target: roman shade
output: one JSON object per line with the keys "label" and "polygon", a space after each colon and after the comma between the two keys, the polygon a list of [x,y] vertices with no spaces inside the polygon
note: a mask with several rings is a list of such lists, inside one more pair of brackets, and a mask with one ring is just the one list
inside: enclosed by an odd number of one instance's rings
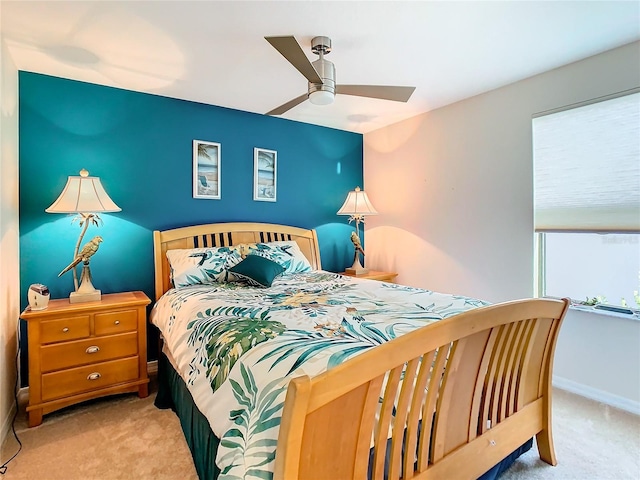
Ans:
{"label": "roman shade", "polygon": [[563,231],[584,232],[640,232],[640,94],[636,88],[632,93],[539,116],[533,119],[534,191],[535,230],[539,232]]}

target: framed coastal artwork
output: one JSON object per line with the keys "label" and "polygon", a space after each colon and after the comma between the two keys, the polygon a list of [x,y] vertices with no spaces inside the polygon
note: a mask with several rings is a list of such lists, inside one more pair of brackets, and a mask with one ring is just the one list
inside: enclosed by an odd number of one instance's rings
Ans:
{"label": "framed coastal artwork", "polygon": [[206,199],[221,199],[220,187],[221,145],[217,143],[198,140],[193,140],[193,198]]}
{"label": "framed coastal artwork", "polygon": [[275,202],[277,190],[277,151],[260,148],[254,148],[254,192],[253,199],[256,201],[268,201]]}

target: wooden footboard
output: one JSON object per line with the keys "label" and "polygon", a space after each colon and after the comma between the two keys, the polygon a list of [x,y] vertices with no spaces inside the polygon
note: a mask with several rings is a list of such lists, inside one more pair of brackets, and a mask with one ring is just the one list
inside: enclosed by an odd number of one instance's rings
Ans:
{"label": "wooden footboard", "polygon": [[536,436],[540,456],[546,463],[556,464],[551,427],[551,378],[554,350],[560,326],[568,305],[568,300],[530,299],[480,308],[426,326],[370,350],[315,378],[299,377],[290,382],[281,424],[276,457],[275,479],[364,479],[381,480],[385,477],[385,457],[389,457],[387,479],[476,479],[531,437]]}

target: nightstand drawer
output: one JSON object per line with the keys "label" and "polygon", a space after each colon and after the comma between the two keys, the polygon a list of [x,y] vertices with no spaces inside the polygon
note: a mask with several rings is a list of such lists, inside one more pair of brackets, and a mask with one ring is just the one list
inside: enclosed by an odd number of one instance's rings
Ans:
{"label": "nightstand drawer", "polygon": [[50,343],[66,341],[89,337],[90,333],[90,316],[86,315],[84,316],[76,316],[44,321],[40,321],[40,327],[41,343]]}
{"label": "nightstand drawer", "polygon": [[48,345],[41,347],[41,372],[48,372],[114,359],[135,355],[138,353],[138,337],[136,332],[106,337],[81,340],[60,344]]}
{"label": "nightstand drawer", "polygon": [[129,310],[125,311],[95,314],[95,335],[107,335],[131,331],[135,331],[137,328],[137,312],[134,310]]}
{"label": "nightstand drawer", "polygon": [[137,356],[128,358],[101,363],[42,375],[42,400],[45,401],[94,390],[104,387],[138,379],[139,375],[139,360]]}

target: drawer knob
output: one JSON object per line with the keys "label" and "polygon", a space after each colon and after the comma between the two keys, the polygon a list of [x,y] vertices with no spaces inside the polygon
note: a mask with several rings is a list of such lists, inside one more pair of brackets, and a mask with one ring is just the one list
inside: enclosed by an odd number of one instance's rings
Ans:
{"label": "drawer knob", "polygon": [[99,380],[97,379],[101,378],[101,374],[99,372],[95,372],[93,373],[92,373],[87,376],[87,380],[93,381],[94,380]]}
{"label": "drawer knob", "polygon": [[86,349],[86,353],[88,354],[92,354],[96,353],[100,351],[100,348],[97,346],[90,346]]}
{"label": "drawer knob", "polygon": [[69,330],[69,328],[68,327],[64,327],[62,330],[63,333],[67,333]]}
{"label": "drawer knob", "polygon": [[114,324],[117,325],[121,324],[120,323],[120,321],[119,320],[115,320]]}

